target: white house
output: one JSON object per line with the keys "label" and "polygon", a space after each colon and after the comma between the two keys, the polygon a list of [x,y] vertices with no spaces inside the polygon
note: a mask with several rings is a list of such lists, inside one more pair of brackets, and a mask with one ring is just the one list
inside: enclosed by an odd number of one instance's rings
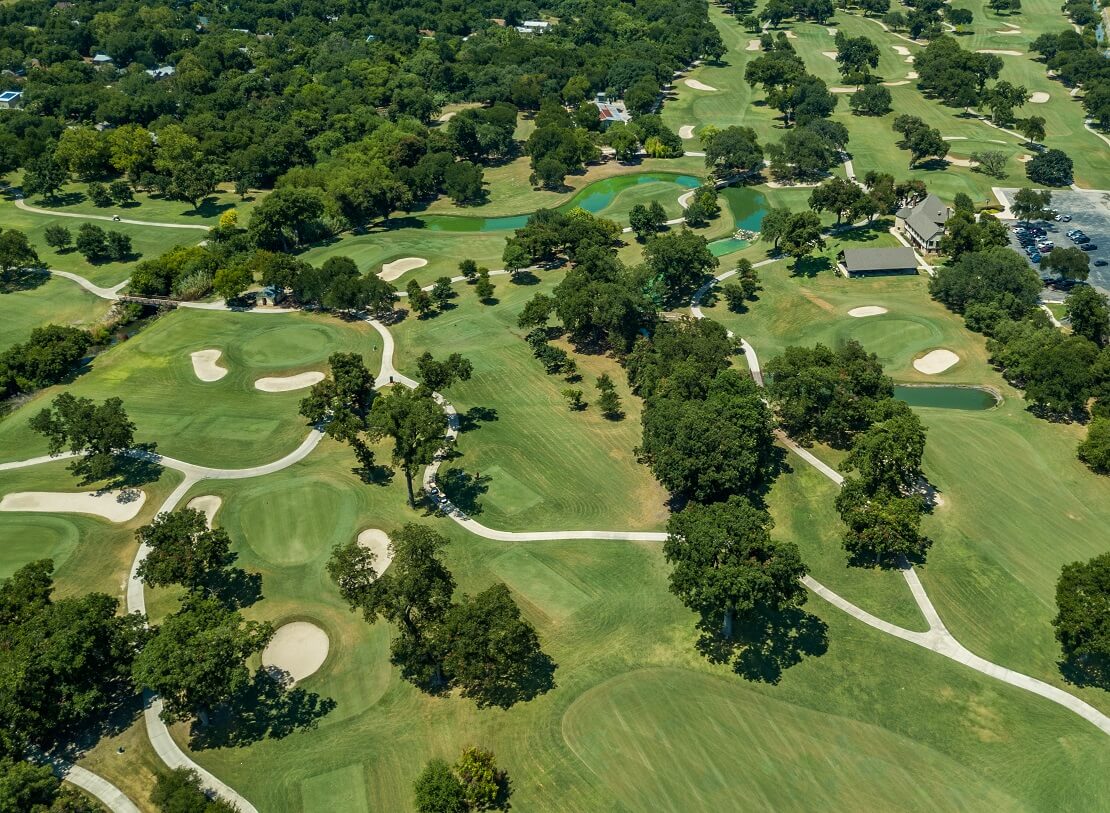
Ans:
{"label": "white house", "polygon": [[0,93],[0,109],[18,109],[21,105],[22,91],[7,90]]}
{"label": "white house", "polygon": [[937,250],[941,239],[945,233],[945,224],[954,211],[942,202],[935,194],[929,194],[925,199],[912,207],[904,207],[896,213],[896,228],[907,238],[910,243],[920,249],[931,252]]}

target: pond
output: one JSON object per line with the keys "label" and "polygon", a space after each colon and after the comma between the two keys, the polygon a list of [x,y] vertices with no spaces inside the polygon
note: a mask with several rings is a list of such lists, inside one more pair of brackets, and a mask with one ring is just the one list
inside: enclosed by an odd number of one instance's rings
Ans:
{"label": "pond", "polygon": [[[700,185],[701,180],[693,176],[670,173],[639,173],[628,175],[623,175],[594,182],[579,190],[570,200],[556,208],[564,213],[579,207],[595,215],[610,206],[621,192],[633,186],[650,183],[672,183],[682,189],[694,189]],[[431,215],[419,217],[425,228],[438,231],[463,232],[486,232],[518,229],[524,227],[531,213],[489,218],[451,215]]]}
{"label": "pond", "polygon": [[[767,210],[767,202],[765,196],[751,187],[726,187],[720,194],[733,214],[734,220],[734,228],[755,232],[760,230],[763,218]],[[733,237],[714,241],[709,244],[710,251],[718,257],[740,250],[749,245],[749,241]]]}
{"label": "pond", "polygon": [[894,390],[894,397],[913,407],[970,410],[986,410],[997,406],[1000,400],[993,392],[983,387],[963,386],[917,386],[895,385]]}

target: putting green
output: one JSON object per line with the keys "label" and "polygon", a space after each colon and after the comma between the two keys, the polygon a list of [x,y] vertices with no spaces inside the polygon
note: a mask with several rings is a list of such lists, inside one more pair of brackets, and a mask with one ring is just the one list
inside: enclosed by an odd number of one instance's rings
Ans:
{"label": "putting green", "polygon": [[[357,523],[355,507],[340,489],[329,483],[313,481],[306,482],[286,481],[276,487],[261,479],[257,484],[249,485],[236,495],[237,511],[224,519],[225,526],[254,551],[256,555],[279,567],[304,565],[319,558],[321,551],[329,551],[334,544],[345,541],[354,535]],[[321,518],[326,518],[326,524],[321,528]]]}
{"label": "putting green", "polygon": [[907,357],[911,359],[919,350],[932,345],[941,337],[942,333],[934,324],[924,319],[887,314],[862,320],[858,319],[845,320],[837,332],[844,341],[852,339],[859,341],[869,352],[875,353],[887,369],[903,369],[907,363]]}
{"label": "putting green", "polygon": [[0,579],[8,577],[22,566],[37,559],[48,558],[53,559],[56,569],[62,569],[73,555],[81,536],[81,530],[76,522],[62,516],[21,514],[17,513],[11,518],[1,518],[0,525],[4,541],[0,548]]}

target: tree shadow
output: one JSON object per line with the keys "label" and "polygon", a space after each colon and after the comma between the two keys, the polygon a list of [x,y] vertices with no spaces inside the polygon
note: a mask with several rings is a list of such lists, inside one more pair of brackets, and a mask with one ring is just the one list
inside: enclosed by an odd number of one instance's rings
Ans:
{"label": "tree shadow", "polygon": [[0,273],[0,294],[37,289],[46,283],[51,276],[45,268],[36,268],[12,271],[7,273]]}
{"label": "tree shadow", "polygon": [[242,747],[267,739],[282,739],[298,731],[314,730],[321,719],[337,707],[337,701],[293,686],[288,674],[278,670],[259,669],[244,688],[237,693],[223,709],[211,716],[207,726],[194,719],[190,729],[190,747],[199,750],[221,747]]}
{"label": "tree shadow", "polygon": [[524,269],[510,274],[510,282],[517,285],[528,286],[535,285],[540,282],[540,278],[535,274],[529,270]]}
{"label": "tree shadow", "polygon": [[211,574],[206,587],[210,594],[228,607],[239,609],[251,606],[264,598],[262,587],[262,577],[260,573],[246,571],[239,567],[226,567]]}
{"label": "tree shadow", "polygon": [[472,431],[480,427],[481,424],[499,420],[499,416],[497,410],[491,407],[475,406],[463,413],[458,413],[458,431],[461,433]]}
{"label": "tree shadow", "polygon": [[469,515],[477,515],[482,513],[480,497],[489,491],[489,484],[493,478],[488,475],[484,477],[478,472],[471,474],[460,467],[451,467],[439,472],[437,477],[439,486],[446,497],[457,507]]}
{"label": "tree shadow", "polygon": [[822,271],[829,271],[832,267],[832,262],[828,257],[822,256],[814,257],[809,256],[797,258],[791,267],[791,276],[812,278],[817,276]]}
{"label": "tree shadow", "polygon": [[1062,675],[1066,681],[1079,687],[1092,687],[1110,691],[1110,659],[1084,658],[1077,656],[1069,656],[1061,659],[1057,663]]}
{"label": "tree shadow", "polygon": [[702,618],[698,625],[700,635],[696,645],[699,652],[712,663],[730,665],[734,672],[749,681],[777,684],[785,670],[801,662],[804,657],[821,657],[828,649],[828,625],[816,616],[800,609],[791,609],[781,612],[768,612],[738,624],[731,639],[721,637],[721,617]]}

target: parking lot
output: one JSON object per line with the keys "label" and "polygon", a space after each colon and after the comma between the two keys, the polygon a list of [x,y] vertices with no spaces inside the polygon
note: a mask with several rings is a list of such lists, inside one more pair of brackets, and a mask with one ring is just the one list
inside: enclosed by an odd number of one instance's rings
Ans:
{"label": "parking lot", "polygon": [[[1056,247],[1070,247],[1076,245],[1064,233],[1078,227],[1090,238],[1090,242],[1098,246],[1097,250],[1089,252],[1091,260],[1089,283],[1110,295],[1110,266],[1096,267],[1093,262],[1099,258],[1110,260],[1110,195],[1100,192],[1069,190],[1052,190],[1052,208],[1059,213],[1071,215],[1072,219],[1069,223],[1051,221],[1037,224],[1045,229],[1047,239],[1054,243]],[[1016,236],[1011,232],[1011,245],[1019,254],[1026,255]],[[1005,189],[1006,197],[1011,200],[1017,189]]]}

